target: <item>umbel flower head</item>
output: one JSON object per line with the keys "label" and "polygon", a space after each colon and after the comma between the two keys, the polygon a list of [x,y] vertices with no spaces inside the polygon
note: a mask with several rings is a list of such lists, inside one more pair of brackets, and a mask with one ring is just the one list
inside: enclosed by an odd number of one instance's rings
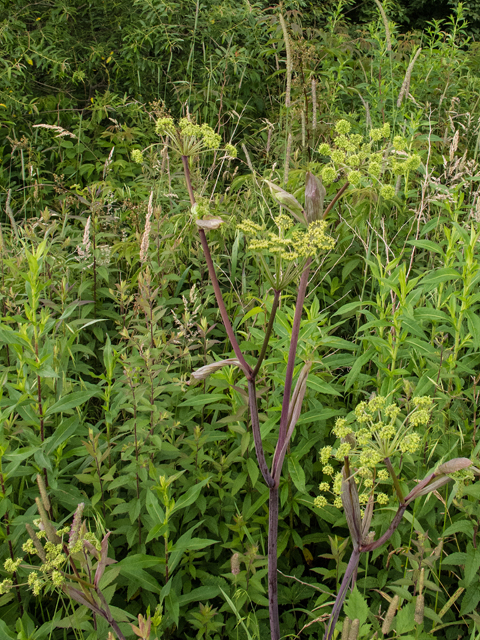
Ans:
{"label": "umbel flower head", "polygon": [[[263,226],[246,218],[237,228],[247,235],[253,236],[248,244],[248,248],[253,252],[272,287],[280,291],[293,281],[303,269],[306,259],[314,257],[320,253],[330,250],[334,247],[334,239],[327,234],[327,223],[323,220],[318,220],[311,223],[306,227],[294,226],[294,221],[284,213],[280,213],[274,220],[276,231],[268,230]],[[273,259],[273,270],[267,263]]]}
{"label": "umbel flower head", "polygon": [[[221,144],[221,136],[215,132],[208,124],[199,125],[191,121],[187,118],[182,118],[176,125],[172,117],[163,117],[156,120],[155,130],[158,135],[166,138],[166,144],[183,156],[191,156],[207,150],[216,150],[220,148]],[[235,158],[237,153],[235,148],[232,144],[227,144],[224,149],[229,157]]]}
{"label": "umbel flower head", "polygon": [[384,199],[389,200],[395,197],[395,189],[389,184],[383,183],[388,176],[402,176],[418,169],[421,163],[420,156],[416,154],[410,155],[405,151],[408,145],[407,141],[401,136],[396,135],[390,143],[391,130],[390,123],[385,123],[382,127],[370,129],[369,140],[365,141],[363,135],[351,133],[351,123],[343,119],[336,123],[335,128],[336,135],[331,144],[324,142],[319,145],[318,150],[319,154],[330,159],[325,165],[321,173],[323,184],[327,186],[342,177],[346,178],[352,186],[356,187],[368,185],[378,187],[380,195]]}
{"label": "umbel flower head", "polygon": [[[333,477],[333,484],[323,481],[318,489],[323,492],[330,492],[333,496],[333,505],[340,509],[342,505],[341,497],[342,491],[342,472],[335,473],[335,466],[348,460],[348,465],[358,486],[360,504],[364,505],[375,499],[378,504],[388,504],[389,498],[384,491],[377,492],[378,485],[391,480],[391,459],[396,455],[414,455],[420,448],[423,439],[415,429],[419,426],[425,426],[429,423],[434,400],[427,396],[413,398],[413,408],[406,416],[402,416],[399,406],[383,396],[376,396],[369,401],[359,403],[353,413],[353,419],[338,418],[332,431],[339,440],[339,445],[323,447],[320,452],[320,458],[323,465],[323,473],[327,476]],[[328,503],[324,495],[315,500],[315,506],[324,506]]]}
{"label": "umbel flower head", "polygon": [[[164,144],[183,156],[189,157],[211,150],[218,150],[221,146],[221,136],[214,131],[208,124],[199,125],[186,118],[182,118],[176,124],[173,118],[167,116],[158,118],[155,124],[155,132],[163,138]],[[131,158],[134,163],[142,164],[144,160],[143,152],[139,149],[133,149],[131,152]],[[224,146],[225,153],[227,158],[232,159],[237,157],[237,149],[229,143]]]}

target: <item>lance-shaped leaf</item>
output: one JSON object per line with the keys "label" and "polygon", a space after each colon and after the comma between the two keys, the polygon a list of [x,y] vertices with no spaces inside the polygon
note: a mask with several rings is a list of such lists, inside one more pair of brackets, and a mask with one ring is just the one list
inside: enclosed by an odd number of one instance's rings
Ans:
{"label": "lance-shaped leaf", "polygon": [[326,190],[321,180],[311,172],[307,172],[306,176],[305,195],[305,215],[306,219],[309,224],[315,221],[322,219],[324,207],[324,201],[326,194]]}
{"label": "lance-shaped leaf", "polygon": [[342,473],[342,492],[341,497],[349,530],[351,535],[354,548],[358,548],[362,540],[362,522],[360,510],[360,506],[358,493],[355,481],[351,476],[347,477],[346,469],[343,466]]}
{"label": "lance-shaped leaf", "polygon": [[283,463],[287,448],[300,415],[303,401],[306,390],[306,385],[312,362],[307,362],[302,369],[300,373],[289,405],[289,409],[287,419],[287,431],[284,443],[278,441],[273,460],[272,469],[272,476],[277,483],[279,479]]}
{"label": "lance-shaped leaf", "polygon": [[303,208],[296,198],[285,190],[267,179],[263,181],[268,185],[273,198],[290,212],[298,222],[305,224],[306,222]]}
{"label": "lance-shaped leaf", "polygon": [[193,379],[198,380],[203,380],[213,373],[225,366],[241,366],[239,360],[235,358],[230,358],[215,362],[211,363],[202,367],[195,371],[191,374]]}
{"label": "lance-shaped leaf", "polygon": [[219,228],[222,223],[223,225],[223,220],[218,217],[206,217],[208,218],[198,219],[195,221],[198,228],[205,230],[205,231],[212,230]]}

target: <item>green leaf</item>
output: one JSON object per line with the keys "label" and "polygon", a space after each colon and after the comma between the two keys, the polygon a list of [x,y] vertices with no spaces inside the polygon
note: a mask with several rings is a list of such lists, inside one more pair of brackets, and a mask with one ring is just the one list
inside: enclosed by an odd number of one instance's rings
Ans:
{"label": "green leaf", "polygon": [[414,241],[410,241],[406,242],[414,247],[426,249],[431,252],[438,253],[443,255],[443,250],[440,245],[432,241],[426,240],[415,240]]}
{"label": "green leaf", "polygon": [[148,513],[153,520],[155,524],[163,524],[165,519],[165,514],[160,504],[158,499],[151,490],[148,490],[146,497],[146,508]]}
{"label": "green leaf", "polygon": [[443,564],[452,565],[464,565],[466,561],[467,557],[467,554],[463,552],[454,552],[448,556],[443,560]]}
{"label": "green leaf", "polygon": [[174,622],[176,626],[178,626],[179,618],[179,603],[178,598],[174,590],[171,590],[165,599],[166,610],[168,614],[172,617]]}
{"label": "green leaf", "polygon": [[245,322],[252,317],[261,313],[265,313],[265,309],[261,307],[255,307],[249,311],[243,316],[238,324],[238,326],[242,325]]}
{"label": "green leaf", "polygon": [[44,445],[46,454],[49,455],[64,442],[70,438],[77,431],[79,424],[79,419],[76,415],[63,420],[55,430],[54,434],[52,436],[45,440]]}
{"label": "green leaf", "polygon": [[306,386],[322,394],[340,396],[342,395],[332,386],[328,383],[324,381],[320,378],[315,376],[310,376],[307,381]]}
{"label": "green leaf", "polygon": [[204,480],[191,487],[176,501],[174,506],[170,513],[172,514],[179,510],[191,505],[198,497],[200,493],[202,488],[209,482],[209,478]]}
{"label": "green leaf", "polygon": [[445,529],[441,535],[444,539],[445,538],[456,533],[464,533],[472,537],[473,537],[473,525],[470,521],[462,519],[454,523]]}
{"label": "green leaf", "polygon": [[247,463],[247,468],[252,484],[253,487],[255,487],[258,477],[259,473],[259,469],[257,464],[252,458],[248,458]]}
{"label": "green leaf", "polygon": [[467,547],[467,557],[465,565],[465,576],[464,580],[465,584],[464,586],[468,588],[476,576],[480,567],[480,549],[475,549],[470,542]]}
{"label": "green leaf", "polygon": [[180,607],[184,606],[193,602],[206,601],[211,599],[219,595],[221,591],[220,587],[215,585],[207,585],[194,589],[187,594],[178,597],[178,602]]}
{"label": "green leaf", "polygon": [[347,604],[344,607],[344,612],[351,620],[360,619],[360,625],[364,624],[367,621],[369,609],[368,605],[356,586],[350,594]]}
{"label": "green leaf", "polygon": [[461,606],[460,615],[464,615],[471,612],[475,610],[480,600],[480,584],[476,583],[467,588],[463,597]]}
{"label": "green leaf", "polygon": [[213,394],[201,394],[188,398],[177,406],[197,407],[201,407],[215,402],[224,401],[228,399],[225,395],[217,393],[216,394],[212,393]]}
{"label": "green leaf", "polygon": [[158,581],[145,570],[132,564],[125,566],[121,565],[121,575],[132,581],[135,581],[139,587],[148,591],[155,593],[160,594],[161,588]]}
{"label": "green leaf", "polygon": [[403,634],[413,630],[416,624],[414,618],[415,609],[415,605],[412,601],[408,604],[403,606],[397,614],[395,620],[395,629],[398,635]]}
{"label": "green leaf", "polygon": [[475,349],[480,349],[480,318],[478,314],[478,310],[476,313],[473,309],[466,310],[468,329],[472,336],[473,342]]}
{"label": "green leaf", "polygon": [[348,314],[360,307],[366,306],[374,304],[373,302],[368,300],[364,301],[359,300],[357,301],[351,302],[343,305],[335,312],[332,315],[332,317],[336,315],[343,315]]}
{"label": "green leaf", "polygon": [[244,487],[245,484],[247,479],[247,472],[243,471],[238,474],[233,483],[231,489],[231,495],[233,496]]}
{"label": "green leaf", "polygon": [[299,462],[297,458],[292,455],[288,456],[288,470],[291,478],[294,484],[298,491],[302,493],[306,493],[305,480],[305,473]]}
{"label": "green leaf", "polygon": [[84,404],[98,392],[96,388],[95,390],[85,390],[83,391],[70,393],[63,397],[55,403],[47,410],[45,415],[49,416],[53,414],[70,410]]}
{"label": "green leaf", "polygon": [[363,366],[370,360],[373,355],[375,351],[374,347],[369,347],[366,352],[357,358],[356,358],[355,362],[347,376],[346,376],[344,385],[345,387],[345,393],[352,386],[359,375]]}
{"label": "green leaf", "polygon": [[446,267],[444,268],[436,269],[426,275],[422,280],[422,284],[426,289],[428,291],[434,288],[440,284],[447,281],[452,280],[461,279],[461,274],[455,269],[451,267]]}

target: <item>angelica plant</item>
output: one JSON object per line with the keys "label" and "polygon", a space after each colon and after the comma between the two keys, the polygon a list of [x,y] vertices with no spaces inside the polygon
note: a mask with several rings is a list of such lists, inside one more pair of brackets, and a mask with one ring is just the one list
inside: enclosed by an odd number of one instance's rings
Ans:
{"label": "angelica plant", "polygon": [[[235,355],[235,359],[228,358],[215,367],[235,364],[241,369],[247,380],[251,424],[258,466],[269,491],[268,558],[268,587],[271,640],[280,640],[280,626],[278,606],[277,555],[279,504],[279,485],[286,452],[300,414],[311,361],[304,364],[292,393],[293,377],[303,306],[306,294],[311,263],[320,254],[332,248],[334,241],[327,233],[326,217],[348,186],[348,180],[340,189],[324,210],[325,190],[319,178],[307,172],[305,194],[305,209],[293,196],[277,185],[266,181],[274,199],[292,215],[292,220],[283,212],[275,220],[276,231],[246,223],[245,230],[253,235],[251,246],[262,267],[266,279],[273,289],[274,299],[263,343],[256,364],[251,366],[241,351],[226,309],[205,232],[217,229],[223,222],[222,218],[210,216],[202,201],[197,203],[191,181],[189,158],[199,153],[220,147],[220,137],[207,126],[194,124],[183,118],[176,127],[172,118],[163,118],[157,121],[156,130],[170,148],[181,156],[193,216],[196,224],[221,318]],[[299,281],[285,380],[284,391],[277,444],[270,468],[267,464],[260,429],[257,401],[256,380],[266,354],[282,290],[298,277]],[[213,369],[207,365],[200,370],[194,378],[205,378]],[[236,151],[226,145],[225,150],[228,157],[235,157]],[[273,258],[273,270],[269,265]]]}
{"label": "angelica plant", "polygon": [[[325,446],[320,451],[323,473],[328,479],[321,482],[319,486],[320,495],[315,498],[314,505],[321,510],[330,502],[326,495],[330,494],[334,507],[343,508],[352,540],[353,550],[336,599],[324,636],[324,640],[331,640],[349,585],[353,588],[360,555],[378,548],[386,542],[398,527],[409,504],[419,497],[436,490],[453,479],[460,482],[473,479],[475,470],[471,461],[465,458],[455,459],[441,465],[420,482],[405,496],[395,466],[400,469],[405,459],[411,462],[420,449],[423,440],[416,429],[427,426],[431,419],[433,399],[427,396],[413,398],[410,410],[404,415],[399,405],[387,397],[375,396],[368,402],[360,402],[349,417],[337,419],[333,432],[338,440],[335,446]],[[395,500],[399,503],[397,512],[386,532],[375,541],[373,532],[369,530],[375,506],[384,506]],[[388,495],[388,487],[393,487],[393,495]],[[343,464],[340,470],[335,471],[339,464]]]}

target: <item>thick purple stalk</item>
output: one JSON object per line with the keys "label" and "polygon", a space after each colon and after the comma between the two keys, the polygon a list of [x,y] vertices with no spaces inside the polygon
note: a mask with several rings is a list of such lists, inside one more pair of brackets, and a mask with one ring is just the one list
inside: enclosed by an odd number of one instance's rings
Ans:
{"label": "thick purple stalk", "polygon": [[337,596],[335,602],[324,637],[324,640],[331,640],[341,611],[348,587],[358,567],[360,556],[360,552],[357,548],[352,553],[345,573]]}
{"label": "thick purple stalk", "polygon": [[271,487],[269,494],[269,518],[268,541],[268,588],[271,640],[280,640],[280,628],[278,604],[277,558],[278,538],[279,500],[277,487]]}
{"label": "thick purple stalk", "polygon": [[274,481],[269,471],[265,458],[260,431],[256,393],[255,380],[248,380],[249,404],[251,417],[252,429],[254,440],[255,448],[258,464],[266,485],[271,489],[274,485]]}
{"label": "thick purple stalk", "polygon": [[[215,269],[206,238],[205,231],[199,228],[199,234],[209,273],[210,278],[213,286],[215,295],[224,326],[233,349],[237,358],[240,362],[243,370],[248,380],[251,379],[252,369],[245,360],[234,334],[228,315],[216,274]],[[182,156],[182,160],[186,182],[192,208],[195,204],[195,199],[190,177],[190,171],[187,156]]]}
{"label": "thick purple stalk", "polygon": [[215,269],[208,245],[204,229],[199,229],[199,234],[209,273],[210,278],[213,286],[218,307],[229,339],[236,356],[239,361],[248,381],[252,376],[252,370],[246,361],[241,351],[233,331],[224,302],[216,274]]}
{"label": "thick purple stalk", "polygon": [[[301,319],[310,270],[311,258],[309,258],[305,264],[300,281],[296,304],[290,345],[285,379],[285,383],[278,439],[277,451],[280,452],[286,439],[289,407],[297,346],[299,334]],[[272,469],[272,476],[276,475],[277,460],[274,458]]]}

